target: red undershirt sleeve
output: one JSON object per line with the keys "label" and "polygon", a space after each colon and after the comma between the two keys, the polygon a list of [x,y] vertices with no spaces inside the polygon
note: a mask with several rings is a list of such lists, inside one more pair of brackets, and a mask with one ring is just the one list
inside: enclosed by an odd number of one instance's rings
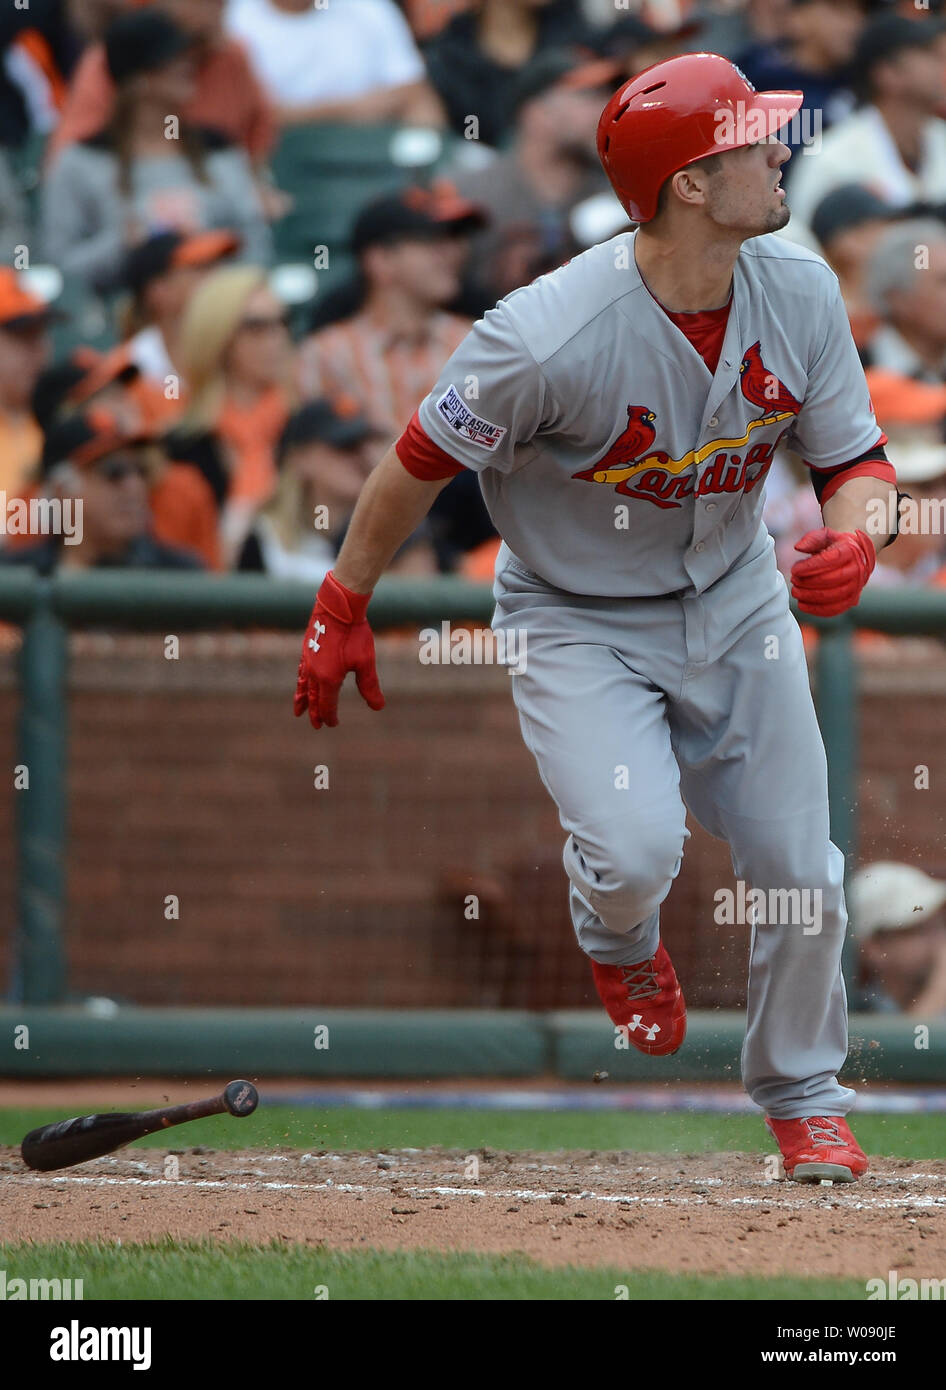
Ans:
{"label": "red undershirt sleeve", "polygon": [[402,464],[411,475],[423,481],[435,481],[455,476],[464,471],[464,467],[431,440],[420,425],[417,411],[415,411],[407,427],[395,444],[395,450]]}

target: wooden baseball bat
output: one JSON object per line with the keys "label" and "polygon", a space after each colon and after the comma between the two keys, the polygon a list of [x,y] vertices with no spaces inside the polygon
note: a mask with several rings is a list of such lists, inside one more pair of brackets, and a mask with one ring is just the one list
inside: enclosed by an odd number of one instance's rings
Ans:
{"label": "wooden baseball bat", "polygon": [[94,1114],[69,1119],[37,1128],[26,1135],[21,1144],[21,1155],[25,1164],[33,1170],[49,1171],[74,1165],[101,1156],[156,1131],[224,1112],[240,1117],[250,1115],[258,1105],[258,1093],[252,1084],[243,1080],[236,1080],[229,1083],[222,1093],[212,1098],[143,1112]]}

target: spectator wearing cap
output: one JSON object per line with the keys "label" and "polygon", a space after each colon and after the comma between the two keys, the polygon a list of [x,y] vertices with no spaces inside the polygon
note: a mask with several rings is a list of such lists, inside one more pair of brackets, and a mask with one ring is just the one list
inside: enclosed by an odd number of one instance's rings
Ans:
{"label": "spectator wearing cap", "polygon": [[42,436],[31,410],[31,395],[50,355],[49,325],[54,315],[47,305],[29,290],[21,276],[11,269],[0,266],[0,490],[12,497],[22,496],[33,479],[41,454]]}
{"label": "spectator wearing cap", "polygon": [[885,230],[874,247],[865,272],[865,290],[882,323],[869,342],[863,356],[867,367],[881,368],[910,380],[942,384],[946,379],[946,226],[936,218],[903,220]]}
{"label": "spectator wearing cap", "polygon": [[[231,142],[243,147],[254,165],[265,166],[276,133],[272,110],[241,43],[224,35],[221,21],[226,0],[158,0],[154,7],[167,14],[190,36],[196,68],[196,86],[185,113],[192,126],[217,130]],[[69,144],[89,138],[106,126],[112,117],[116,93],[103,41],[89,43],[72,75],[60,121],[52,134],[48,154],[52,159]]]}
{"label": "spectator wearing cap", "polygon": [[45,575],[57,569],[80,570],[96,567],[112,567],[198,569],[201,563],[195,555],[163,544],[151,534],[148,494],[154,441],[148,433],[132,430],[107,411],[93,407],[84,412],[56,417],[46,434],[42,454],[42,478],[47,495],[71,504],[78,523],[72,536],[50,535],[27,547],[4,551],[0,557],[7,564],[31,565]]}
{"label": "spectator wearing cap", "polygon": [[[460,288],[470,233],[484,225],[485,215],[476,204],[459,196],[451,185],[441,183],[431,190],[413,188],[372,201],[357,217],[350,240],[358,265],[354,312],[341,321],[315,331],[301,345],[298,362],[299,391],[304,400],[325,397],[334,402],[352,401],[382,441],[396,437],[438,378],[442,366],[470,330],[471,320],[449,310]],[[474,475],[465,470],[438,495],[431,514],[431,528],[441,569],[453,570],[461,555],[495,534]]]}
{"label": "spectator wearing cap", "polygon": [[346,122],[392,122],[437,126],[443,123],[442,108],[427,80],[422,60],[404,16],[392,0],[347,0],[314,6],[311,0],[231,0],[226,16],[227,31],[244,43],[257,75],[273,105],[281,126],[323,121]]}
{"label": "spectator wearing cap", "polygon": [[395,437],[438,377],[440,369],[471,328],[470,320],[447,310],[460,290],[462,265],[470,232],[485,224],[481,208],[441,184],[435,190],[412,188],[371,201],[356,217],[350,245],[358,263],[357,312],[312,334],[301,345],[297,368],[302,398],[351,398],[381,436]]}
{"label": "spectator wearing cap", "polygon": [[[164,425],[163,394],[143,378],[123,344],[104,354],[84,345],[73,350],[67,358],[48,367],[38,378],[32,397],[33,414],[40,428],[47,433],[65,416],[91,408],[106,411],[126,431],[150,436]],[[210,486],[194,465],[172,461],[155,449],[149,476],[149,501],[153,535],[171,546],[195,552],[210,569],[220,568],[216,502]],[[28,543],[28,538],[9,537],[10,546]],[[40,495],[39,483],[27,495]]]}
{"label": "spectator wearing cap", "polygon": [[944,67],[939,41],[941,22],[891,14],[870,20],[860,35],[852,66],[852,83],[862,105],[824,135],[819,152],[794,160],[789,196],[793,218],[786,231],[791,236],[792,226],[809,227],[815,208],[833,188],[854,182],[865,185],[890,206],[903,209],[917,202],[946,202],[946,122],[935,114],[943,101]]}
{"label": "spectator wearing cap", "polygon": [[838,276],[854,339],[859,349],[864,349],[880,322],[875,307],[869,301],[864,283],[867,264],[879,240],[897,213],[867,188],[858,184],[847,184],[831,191],[818,205],[812,217],[812,232],[824,257]]}
{"label": "spectator wearing cap", "polygon": [[757,90],[802,90],[805,98],[797,121],[780,133],[779,138],[792,149],[794,157],[785,170],[786,187],[804,159],[817,158],[817,143],[809,148],[801,146],[802,137],[828,129],[849,115],[855,106],[851,66],[858,40],[866,22],[866,0],[790,0],[783,14],[783,34],[778,40],[753,45],[738,53],[734,60]]}
{"label": "spectator wearing cap", "polygon": [[574,207],[596,195],[611,193],[596,153],[595,139],[598,119],[613,83],[615,65],[609,60],[599,60],[576,67],[570,55],[560,49],[543,53],[519,75],[515,91],[515,135],[508,151],[480,170],[456,169],[454,179],[459,191],[488,210],[489,224],[473,241],[471,274],[487,289],[492,302],[566,260],[579,249],[572,235],[569,220]]}
{"label": "spectator wearing cap", "polygon": [[[273,499],[260,514],[241,555],[239,568],[262,570],[276,577],[320,583],[334,562],[371,465],[367,446],[374,433],[365,417],[343,411],[325,400],[311,401],[290,417],[277,449],[279,480]],[[388,569],[415,574],[431,574],[438,568],[425,525],[401,547]]]}
{"label": "spectator wearing cap", "polygon": [[187,410],[166,441],[167,452],[176,460],[198,466],[213,489],[218,508],[221,557],[225,569],[234,565],[260,508],[271,499],[277,480],[275,451],[293,405],[294,354],[285,305],[270,290],[264,270],[254,267],[225,265],[206,276],[189,301],[179,335],[179,356],[189,388]]}
{"label": "spectator wearing cap", "polygon": [[105,34],[105,53],[116,91],[112,120],[98,135],[64,149],[43,184],[42,223],[45,254],[68,276],[76,276],[98,291],[115,286],[126,248],[158,229],[176,228],[190,233],[211,228],[229,228],[239,236],[246,256],[264,264],[271,258],[271,240],[249,163],[243,149],[226,145],[215,132],[202,131],[182,120],[168,139],[168,119],[185,110],[194,92],[194,64],[189,36],[163,12],[150,7],[134,10],[114,21]]}
{"label": "spectator wearing cap", "polygon": [[946,884],[912,865],[891,861],[876,861],[853,873],[849,887],[848,902],[861,969],[861,982],[867,1006],[884,1012],[898,1011],[922,1019],[940,1019],[946,1014]]}
{"label": "spectator wearing cap", "polygon": [[516,121],[519,73],[543,53],[554,48],[574,48],[573,64],[593,53],[598,36],[573,0],[475,0],[468,11],[458,14],[424,50],[429,77],[445,107],[451,128],[466,140],[475,139],[490,147],[500,147],[512,138]]}
{"label": "spectator wearing cap", "polygon": [[127,352],[145,380],[152,384],[173,407],[177,400],[183,401],[186,387],[178,360],[177,341],[184,312],[193,293],[209,271],[237,253],[240,239],[224,229],[191,234],[178,231],[157,232],[129,250],[125,258],[120,283],[131,297],[122,317]]}
{"label": "spectator wearing cap", "polygon": [[89,346],[79,346],[62,359],[51,364],[41,373],[32,392],[31,405],[34,416],[41,429],[47,430],[58,415],[92,405],[103,408],[121,419],[137,425],[141,423],[143,413],[139,402],[132,393],[140,380],[140,373],[122,346],[103,353]]}

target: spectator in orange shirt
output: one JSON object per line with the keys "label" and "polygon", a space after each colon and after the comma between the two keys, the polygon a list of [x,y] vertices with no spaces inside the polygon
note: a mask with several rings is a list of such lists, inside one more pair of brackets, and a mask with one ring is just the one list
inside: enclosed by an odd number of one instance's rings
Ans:
{"label": "spectator in orange shirt", "polygon": [[[213,128],[246,150],[255,167],[264,167],[274,141],[275,125],[269,104],[241,44],[222,32],[223,0],[157,0],[152,8],[164,10],[191,38],[197,67],[196,90],[184,113],[194,126]],[[96,42],[86,49],[73,75],[59,126],[51,137],[49,153],[53,159],[67,144],[87,139],[105,126],[112,116],[116,88],[109,72],[103,42]]]}
{"label": "spectator in orange shirt", "polygon": [[15,271],[3,266],[0,270],[0,489],[10,497],[22,496],[32,481],[41,455],[42,435],[31,411],[31,396],[36,383],[48,360],[50,352],[48,328],[54,314],[43,301],[29,291]]}
{"label": "spectator in orange shirt", "polygon": [[286,308],[271,291],[264,271],[253,266],[222,267],[208,274],[191,298],[180,329],[179,356],[190,390],[188,406],[179,428],[170,435],[166,446],[175,459],[196,463],[212,486],[220,512],[221,555],[225,568],[235,564],[258,510],[271,498],[276,482],[275,449],[290,412],[294,359]]}

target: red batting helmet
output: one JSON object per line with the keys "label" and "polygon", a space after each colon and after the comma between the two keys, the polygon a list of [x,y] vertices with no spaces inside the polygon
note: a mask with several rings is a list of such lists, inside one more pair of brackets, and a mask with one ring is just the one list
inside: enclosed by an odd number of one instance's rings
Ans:
{"label": "red batting helmet", "polygon": [[758,92],[735,65],[719,54],[701,52],[681,55],[651,66],[618,89],[604,109],[597,128],[598,154],[617,196],[636,222],[648,222],[655,215],[659,191],[667,178],[693,162],[722,151],[738,148],[772,136],[796,114],[804,98],[801,91]]}

